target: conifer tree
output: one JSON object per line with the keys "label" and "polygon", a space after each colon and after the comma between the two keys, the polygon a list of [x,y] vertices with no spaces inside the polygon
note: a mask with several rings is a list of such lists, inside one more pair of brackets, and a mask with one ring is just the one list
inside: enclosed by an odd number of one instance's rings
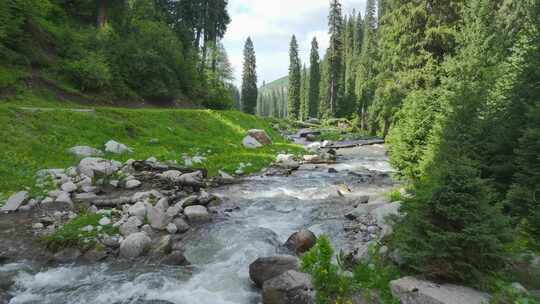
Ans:
{"label": "conifer tree", "polygon": [[288,97],[288,117],[291,119],[300,119],[301,85],[301,68],[296,37],[293,34],[290,44],[289,56],[290,58],[289,72]]}
{"label": "conifer tree", "polygon": [[308,101],[309,95],[309,82],[307,69],[305,65],[304,66],[302,70],[301,81],[301,92],[300,109],[300,113],[299,117],[301,121],[306,121],[309,117],[309,105]]}
{"label": "conifer tree", "polygon": [[320,84],[321,80],[320,65],[319,48],[318,43],[316,37],[314,37],[311,44],[310,62],[309,79],[308,107],[309,109],[308,117],[316,117],[318,116],[320,92]]}
{"label": "conifer tree", "polygon": [[357,68],[356,87],[355,85],[356,95],[359,102],[358,106],[361,128],[365,130],[367,129],[366,120],[367,122],[367,110],[373,98],[375,69],[374,63],[376,51],[376,33],[377,21],[375,16],[376,12],[376,4],[375,0],[368,0],[363,25],[363,38],[362,47],[359,59],[359,63]]}
{"label": "conifer tree", "polygon": [[253,43],[250,37],[248,37],[245,44],[244,51],[244,59],[242,81],[241,97],[242,109],[245,113],[254,114],[256,110],[258,97],[257,77],[256,70],[256,58]]}
{"label": "conifer tree", "polygon": [[331,0],[328,21],[329,26],[330,44],[326,54],[327,65],[326,68],[327,75],[326,91],[324,104],[328,107],[324,107],[325,112],[323,115],[331,117],[335,116],[338,109],[338,105],[342,96],[343,82],[342,84],[343,74],[343,35],[342,37],[343,27],[342,7],[339,0]]}

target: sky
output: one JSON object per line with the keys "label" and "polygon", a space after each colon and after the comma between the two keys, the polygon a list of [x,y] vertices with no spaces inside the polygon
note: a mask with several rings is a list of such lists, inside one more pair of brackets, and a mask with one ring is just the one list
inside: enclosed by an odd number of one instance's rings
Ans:
{"label": "sky", "polygon": [[[316,36],[319,43],[321,58],[328,46],[328,32],[327,20],[329,5],[329,0],[229,0],[229,13],[232,19],[225,36],[223,42],[235,72],[235,82],[240,88],[244,45],[246,38],[250,35],[254,43],[257,62],[257,70],[259,85],[263,85],[263,81],[269,82],[284,76],[288,74],[289,57],[288,53],[289,45],[292,35],[295,34],[299,44],[299,52],[302,63],[309,64],[309,56],[312,38]],[[342,0],[344,13],[351,13],[354,9],[364,12],[366,0]]]}

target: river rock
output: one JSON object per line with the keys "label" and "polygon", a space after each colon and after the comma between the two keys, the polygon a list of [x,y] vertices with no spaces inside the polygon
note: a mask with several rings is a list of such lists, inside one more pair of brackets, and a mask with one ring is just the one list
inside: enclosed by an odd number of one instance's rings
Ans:
{"label": "river rock", "polygon": [[151,240],[145,232],[138,232],[128,236],[125,240],[123,240],[120,246],[120,256],[127,258],[134,258],[138,257],[142,255],[149,249],[151,244]]}
{"label": "river rock", "polygon": [[154,207],[147,205],[147,218],[149,223],[152,228],[159,230],[166,230],[169,223],[170,223],[171,219],[171,218],[167,216],[166,212],[160,208]]}
{"label": "river rock", "polygon": [[300,167],[300,163],[294,159],[294,155],[290,154],[278,154],[276,158],[276,165],[279,167],[286,169],[290,169],[294,170],[299,168]]}
{"label": "river rock", "polygon": [[122,143],[117,142],[113,140],[109,140],[105,145],[105,151],[111,153],[116,154],[120,154],[131,153],[134,151]]}
{"label": "river rock", "polygon": [[182,174],[178,179],[177,182],[183,185],[190,186],[194,186],[199,187],[203,185],[204,177],[202,172],[201,171],[197,171],[195,172]]}
{"label": "river rock", "polygon": [[0,211],[4,212],[8,212],[15,211],[29,198],[29,193],[26,191],[21,191],[13,195],[7,200],[5,204],[0,210]]}
{"label": "river rock", "polygon": [[101,243],[107,247],[109,247],[115,249],[120,247],[121,238],[119,237],[121,236],[105,236],[102,240],[101,238]]}
{"label": "river rock", "polygon": [[253,137],[248,135],[246,136],[245,136],[242,142],[243,146],[248,149],[256,149],[264,146],[258,141]]}
{"label": "river rock", "polygon": [[282,274],[265,282],[263,285],[263,304],[315,304],[315,293],[311,278],[308,274],[299,272],[294,270],[290,270]]}
{"label": "river rock", "polygon": [[82,254],[80,250],[76,248],[66,248],[56,253],[53,257],[56,262],[63,263],[71,263],[77,260]]}
{"label": "river rock", "polygon": [[392,232],[392,226],[393,224],[390,218],[392,216],[399,216],[399,210],[401,206],[401,202],[394,202],[389,204],[385,204],[378,208],[374,209],[371,213],[377,220],[377,224],[382,230],[381,234],[381,238],[390,235]]}
{"label": "river rock", "polygon": [[138,192],[132,195],[131,200],[134,202],[136,202],[155,199],[158,200],[164,197],[159,191],[155,190],[151,190],[151,191]]}
{"label": "river rock", "polygon": [[100,158],[89,157],[81,160],[77,168],[78,172],[87,176],[90,178],[93,178],[97,176],[109,176],[113,174],[118,171],[118,167],[111,161]]}
{"label": "river rock", "polygon": [[55,201],[57,204],[61,204],[69,208],[73,206],[73,204],[70,193],[66,192],[61,192],[59,196],[57,197]]}
{"label": "river rock", "polygon": [[136,217],[142,221],[146,218],[147,206],[142,202],[138,202],[133,205],[131,205],[128,209],[128,214]]}
{"label": "river rock", "polygon": [[404,277],[390,282],[390,286],[393,296],[401,301],[402,304],[482,304],[488,304],[490,301],[490,297],[488,294],[480,292],[470,288],[449,284],[443,284],[441,285],[430,282],[417,279],[413,277]]}
{"label": "river rock", "polygon": [[174,250],[176,251],[173,251],[162,259],[160,262],[161,264],[171,266],[182,266],[187,265],[189,264],[183,252],[179,250]]}
{"label": "river rock", "polygon": [[64,191],[70,193],[75,192],[77,189],[78,188],[76,184],[70,181],[65,183],[61,186],[62,191]]}
{"label": "river rock", "polygon": [[184,213],[187,218],[190,222],[198,223],[203,222],[207,222],[211,220],[210,215],[206,207],[201,205],[198,205],[194,206],[188,206],[188,207],[184,209]]}
{"label": "river rock", "polygon": [[299,261],[297,257],[289,255],[278,255],[280,256],[265,257],[259,258],[249,265],[249,274],[251,279],[257,287],[262,288],[264,282],[280,275],[284,273],[289,270],[298,270],[299,266]]}
{"label": "river rock", "polygon": [[161,198],[155,205],[155,208],[162,210],[164,213],[169,208],[169,204],[168,201],[169,201],[167,197],[163,197],[165,198]]}
{"label": "river rock", "polygon": [[98,157],[103,156],[103,152],[97,149],[87,146],[76,146],[69,149],[68,152],[76,157],[80,159],[88,157]]}
{"label": "river rock", "polygon": [[174,223],[169,223],[166,228],[167,232],[170,234],[176,234],[178,231],[178,229]]}
{"label": "river rock", "polygon": [[305,253],[310,249],[316,244],[317,239],[314,233],[309,230],[304,229],[298,232],[293,233],[288,239],[285,244],[286,247],[297,254]]}
{"label": "river rock", "polygon": [[139,227],[143,225],[143,223],[138,217],[132,216],[131,215],[124,223],[120,225],[119,230],[120,234],[126,237],[132,234],[140,232],[139,231]]}
{"label": "river rock", "polygon": [[125,186],[125,188],[129,190],[134,189],[138,187],[142,184],[139,180],[133,179],[134,180],[130,180],[126,181]]}
{"label": "river rock", "polygon": [[87,192],[89,193],[77,193],[73,195],[73,200],[76,202],[83,202],[90,203],[94,201],[98,198],[96,194],[91,192]]}
{"label": "river rock", "polygon": [[174,223],[179,233],[183,233],[189,230],[190,229],[190,225],[182,218],[179,217],[179,218],[174,219],[173,223]]}
{"label": "river rock", "polygon": [[191,206],[198,205],[199,201],[198,197],[196,195],[192,195],[183,199],[179,202],[177,203],[180,205],[185,209],[187,207]]}
{"label": "river rock", "polygon": [[258,142],[264,146],[267,145],[271,145],[272,143],[272,141],[266,132],[267,131],[256,129],[252,129],[247,131],[247,135],[253,138]]}
{"label": "river rock", "polygon": [[162,179],[177,183],[179,181],[180,177],[182,174],[183,173],[177,170],[169,170],[162,173],[161,176]]}

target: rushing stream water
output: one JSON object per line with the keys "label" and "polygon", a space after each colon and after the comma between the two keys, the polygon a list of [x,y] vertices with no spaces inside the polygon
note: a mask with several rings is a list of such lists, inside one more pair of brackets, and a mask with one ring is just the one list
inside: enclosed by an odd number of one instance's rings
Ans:
{"label": "rushing stream water", "polygon": [[107,263],[84,266],[70,266],[42,269],[34,269],[26,263],[11,264],[0,266],[0,271],[17,271],[16,284],[12,290],[14,296],[9,303],[80,304],[84,303],[123,304],[164,303],[191,304],[251,304],[260,302],[260,292],[251,285],[248,274],[248,265],[257,258],[278,253],[281,245],[291,233],[303,228],[309,228],[318,235],[327,234],[338,248],[344,243],[343,216],[352,206],[337,195],[337,187],[341,184],[346,184],[352,189],[353,195],[377,195],[391,187],[389,182],[370,183],[362,180],[357,173],[369,170],[390,172],[383,146],[368,146],[358,148],[340,150],[339,163],[333,166],[339,173],[328,173],[327,166],[306,165],[288,177],[251,177],[241,184],[224,187],[213,191],[224,199],[217,220],[201,228],[185,240],[186,256],[192,265],[188,267],[170,267],[150,265],[112,264]]}

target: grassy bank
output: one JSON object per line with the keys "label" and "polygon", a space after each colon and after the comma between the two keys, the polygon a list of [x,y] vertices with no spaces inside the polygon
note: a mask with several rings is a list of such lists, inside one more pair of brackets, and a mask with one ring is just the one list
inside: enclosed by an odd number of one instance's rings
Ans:
{"label": "grassy bank", "polygon": [[[0,148],[0,193],[6,194],[34,184],[34,176],[37,170],[48,168],[64,168],[76,164],[77,160],[68,153],[67,149],[76,145],[86,145],[102,149],[105,142],[111,139],[124,143],[134,149],[134,154],[122,156],[107,155],[108,158],[122,161],[129,158],[142,159],[154,156],[161,160],[181,160],[182,154],[195,155],[205,155],[206,161],[202,164],[212,175],[221,169],[231,173],[237,169],[240,163],[252,163],[243,170],[247,173],[259,170],[273,160],[276,154],[282,151],[299,152],[300,148],[285,141],[277,132],[272,129],[269,122],[259,118],[234,111],[184,110],[161,110],[155,109],[133,110],[114,108],[97,108],[94,113],[81,113],[63,109],[35,112],[23,110],[16,106],[2,105],[0,109],[0,135],[2,139]],[[275,143],[270,146],[255,150],[244,149],[241,142],[247,130],[252,128],[263,129],[267,131]],[[157,139],[158,143],[151,143],[153,139]]]}

